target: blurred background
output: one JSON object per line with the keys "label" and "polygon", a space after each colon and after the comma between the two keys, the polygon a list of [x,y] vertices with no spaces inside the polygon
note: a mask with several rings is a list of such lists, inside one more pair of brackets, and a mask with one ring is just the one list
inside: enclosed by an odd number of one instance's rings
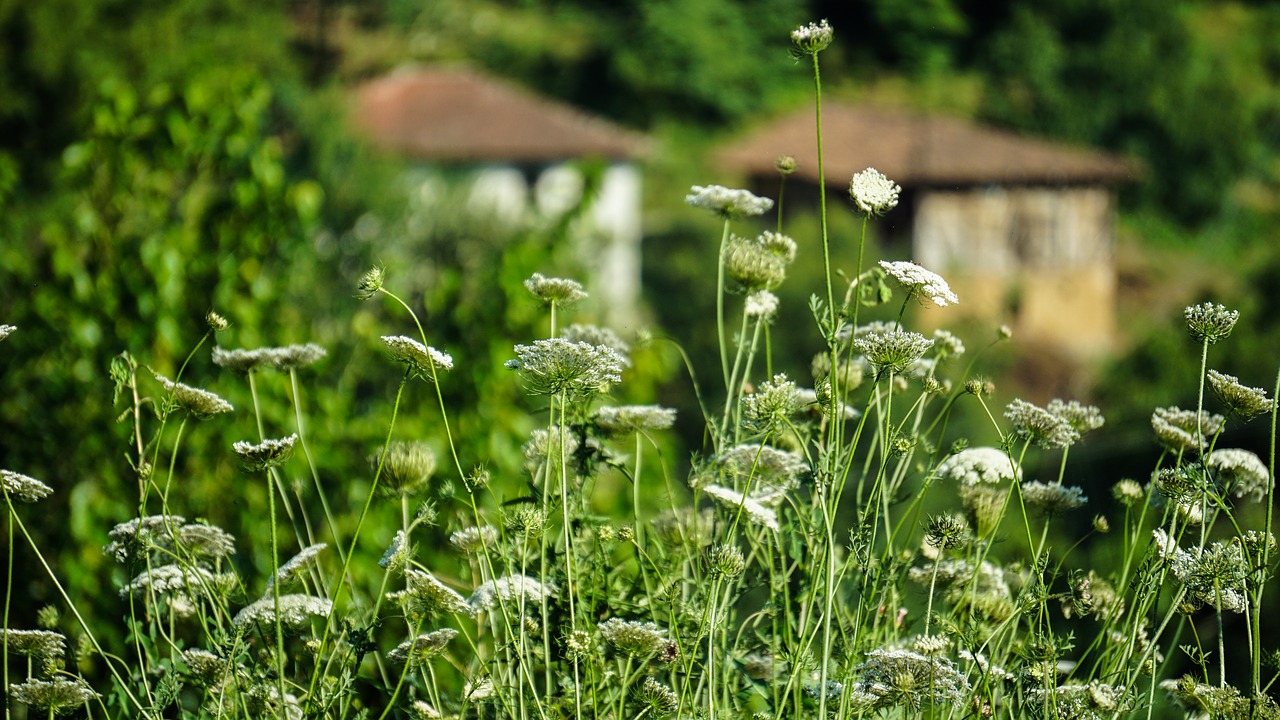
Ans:
{"label": "blurred background", "polygon": [[[130,436],[106,370],[121,351],[171,377],[205,332],[204,313],[215,309],[233,323],[215,342],[225,348],[319,342],[330,356],[304,372],[301,396],[321,477],[340,509],[359,502],[371,476],[365,459],[383,437],[400,371],[382,357],[379,335],[412,334],[413,324],[393,305],[352,299],[356,278],[375,263],[387,267],[390,286],[423,315],[431,344],[452,353],[458,366],[443,385],[465,466],[488,465],[501,495],[524,492],[520,443],[545,419],[503,365],[513,345],[546,335],[546,317],[519,283],[533,272],[579,278],[593,297],[566,320],[608,324],[634,345],[634,366],[614,395],[619,402],[661,402],[683,413],[663,457],[677,479],[702,440],[689,374],[664,336],[684,345],[698,367],[714,369],[714,275],[720,222],[681,203],[691,184],[745,186],[777,198],[776,155],[794,154],[801,166],[786,182],[783,227],[801,246],[772,336],[775,368],[809,384],[809,362],[820,346],[806,303],[821,286],[811,67],[788,54],[790,29],[826,17],[837,37],[822,57],[834,267],[852,273],[860,225],[845,196],[850,173],[872,164],[904,186],[902,205],[873,226],[869,259],[915,259],[952,280],[962,302],[956,309],[909,309],[910,323],[956,330],[974,353],[1008,324],[1015,338],[985,353],[976,369],[997,383],[996,408],[1016,397],[1077,399],[1101,406],[1108,425],[1073,453],[1067,479],[1101,500],[1120,476],[1144,477],[1158,452],[1147,421],[1154,406],[1195,404],[1198,351],[1181,329],[1184,306],[1211,299],[1242,311],[1234,336],[1213,349],[1209,366],[1270,388],[1280,352],[1280,3],[1129,0],[803,2],[799,0],[420,0],[273,2],[238,0],[12,0],[0,3],[0,321],[20,328],[0,348],[0,466],[41,479],[56,489],[30,524],[77,594],[105,618],[119,616],[110,565],[99,551],[111,526],[137,513],[136,480],[125,458]],[[176,474],[190,501],[183,513],[222,525],[248,546],[265,542],[259,487],[237,471],[230,443],[257,437],[244,380],[211,364],[207,343],[184,370],[183,380],[226,396],[238,413],[198,425],[184,439]],[[411,386],[396,438],[426,440],[445,453],[433,389]],[[288,376],[266,374],[260,384],[268,437],[294,432]],[[27,628],[55,590],[20,552],[23,582],[11,625]],[[1262,421],[1229,427],[1226,445],[1266,452],[1268,431]],[[960,419],[945,440],[995,443],[991,425]],[[392,525],[369,532],[368,553],[382,553]],[[446,484],[435,499],[447,519],[457,508]],[[776,219],[736,227],[752,235]]]}

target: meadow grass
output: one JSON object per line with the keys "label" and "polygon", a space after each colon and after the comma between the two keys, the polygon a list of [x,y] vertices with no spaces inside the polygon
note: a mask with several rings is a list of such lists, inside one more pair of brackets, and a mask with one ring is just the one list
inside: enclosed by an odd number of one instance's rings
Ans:
{"label": "meadow grass", "polygon": [[[130,435],[128,459],[137,477],[137,516],[114,527],[105,551],[120,567],[126,644],[107,648],[28,532],[50,487],[17,471],[2,471],[9,534],[4,627],[8,627],[18,551],[57,586],[64,603],[40,612],[41,627],[4,631],[5,717],[378,718],[499,717],[532,720],[603,718],[1104,718],[1164,716],[1175,705],[1189,717],[1275,717],[1276,653],[1261,622],[1276,549],[1272,521],[1276,406],[1266,392],[1211,369],[1214,345],[1227,340],[1239,315],[1211,303],[1186,308],[1187,331],[1201,357],[1196,409],[1155,408],[1151,429],[1163,452],[1146,477],[1100,479],[1110,498],[1065,484],[1071,448],[1105,425],[1100,409],[1073,401],[991,407],[992,384],[973,374],[979,357],[948,331],[912,332],[913,307],[961,303],[942,276],[909,262],[862,266],[868,224],[897,204],[898,185],[871,168],[850,178],[850,198],[863,220],[856,268],[834,273],[821,188],[825,284],[810,301],[815,325],[811,387],[773,372],[769,335],[788,265],[802,249],[784,233],[782,208],[745,190],[694,186],[685,202],[723,218],[716,287],[719,368],[689,368],[706,439],[687,477],[672,477],[657,440],[676,420],[668,407],[611,405],[608,390],[626,380],[631,348],[610,329],[564,323],[586,291],[577,281],[535,274],[524,284],[546,310],[547,336],[513,345],[507,382],[521,382],[544,425],[522,441],[527,476],[514,483],[492,479],[483,458],[460,458],[442,392],[456,365],[380,268],[358,279],[355,298],[391,308],[383,350],[403,373],[388,407],[386,439],[370,458],[368,490],[349,516],[337,516],[313,457],[298,372],[326,355],[318,345],[212,350],[213,362],[249,385],[255,432],[230,450],[249,482],[261,484],[270,543],[247,548],[219,528],[192,519],[174,475],[184,438],[214,417],[239,411],[212,392],[145,371],[125,352],[110,372]],[[425,383],[438,406],[441,459],[423,442],[398,441],[397,421],[410,383]],[[833,38],[825,21],[793,31],[796,57],[813,66],[818,137],[821,133],[820,57]],[[959,403],[976,403],[1001,442],[976,447],[947,429]],[[1229,447],[1229,422],[1271,423],[1270,457]],[[265,418],[257,386],[269,373],[288,380],[291,418]],[[398,520],[389,546],[370,554],[369,525],[391,515]],[[441,515],[426,490],[451,486],[460,511]],[[864,305],[888,301],[898,306],[895,319],[861,322]],[[605,477],[621,478],[630,493],[610,503],[596,496]],[[775,229],[747,238],[733,231],[772,211]],[[187,358],[204,351],[227,321],[211,313],[208,332]],[[281,467],[305,465],[310,487],[287,481]],[[1058,468],[1048,482],[1023,476],[1032,463]],[[422,547],[431,528],[448,534],[448,548]],[[1228,626],[1246,650],[1228,655]],[[275,568],[260,582],[244,567]],[[97,688],[78,669],[96,666]],[[285,436],[269,436],[267,426],[290,426]]]}

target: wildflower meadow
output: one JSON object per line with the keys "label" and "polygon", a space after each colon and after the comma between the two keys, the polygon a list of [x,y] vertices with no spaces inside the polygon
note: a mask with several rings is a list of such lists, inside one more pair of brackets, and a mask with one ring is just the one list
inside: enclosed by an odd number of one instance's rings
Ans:
{"label": "wildflower meadow", "polygon": [[[464,457],[443,388],[468,367],[434,336],[432,322],[397,293],[397,278],[411,270],[375,268],[351,282],[352,304],[373,303],[383,326],[379,351],[400,376],[393,394],[381,399],[386,427],[354,499],[322,479],[306,404],[308,382],[326,383],[319,344],[233,349],[218,343],[229,322],[215,311],[187,360],[206,353],[221,371],[216,382],[246,384],[254,406],[234,407],[184,364],[170,379],[123,351],[108,370],[128,446],[103,462],[126,462],[136,477],[136,515],[115,525],[105,548],[126,613],[108,633],[64,583],[30,528],[59,521],[40,512],[51,484],[12,468],[1,471],[8,547],[3,639],[5,718],[510,718],[518,720],[643,719],[1280,717],[1273,695],[1280,654],[1267,612],[1277,549],[1273,529],[1275,394],[1213,369],[1240,316],[1213,302],[1186,307],[1187,352],[1200,356],[1195,408],[1154,407],[1148,432],[1164,451],[1143,476],[1099,478],[1087,490],[1066,483],[1073,447],[1108,430],[1102,409],[1073,400],[995,402],[996,382],[983,375],[983,358],[1011,340],[1008,329],[992,327],[981,349],[922,322],[922,310],[965,303],[936,270],[905,261],[866,262],[867,229],[899,202],[899,185],[871,168],[852,176],[840,212],[856,212],[862,227],[852,257],[832,253],[823,190],[821,237],[791,238],[782,202],[718,185],[693,186],[679,212],[713,214],[722,222],[715,284],[689,290],[714,295],[718,359],[685,373],[704,427],[686,474],[663,450],[678,413],[659,405],[618,405],[610,391],[627,383],[634,353],[665,338],[622,339],[614,330],[574,322],[575,307],[591,292],[576,280],[533,274],[523,284],[542,308],[543,337],[511,338],[505,383],[519,385],[539,429],[511,441],[524,457],[524,476],[496,479],[485,457]],[[175,471],[191,437],[213,423],[234,424],[245,436],[214,459],[237,464],[270,542],[253,546],[200,519]],[[811,377],[774,373],[770,333],[789,266],[800,253],[821,255],[826,282],[812,291]],[[825,20],[792,31],[793,54],[811,72],[821,149],[821,57],[835,36]],[[62,602],[40,610],[36,627],[12,627],[14,588],[35,576],[55,584]],[[1234,447],[1231,433],[1246,422],[1270,424],[1270,456]],[[975,444],[950,422],[959,406],[969,406],[1000,442]],[[410,396],[434,407],[434,421],[412,439],[398,421]],[[264,383],[289,388],[287,408],[258,401]],[[441,487],[452,493],[447,513],[433,499]],[[0,341],[24,328],[0,324]]]}

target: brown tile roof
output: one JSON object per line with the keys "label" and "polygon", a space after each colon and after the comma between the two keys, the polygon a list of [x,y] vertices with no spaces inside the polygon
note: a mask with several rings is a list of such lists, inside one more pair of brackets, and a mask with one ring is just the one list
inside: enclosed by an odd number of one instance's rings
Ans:
{"label": "brown tile roof", "polygon": [[[847,183],[852,174],[872,166],[903,186],[969,185],[976,184],[1083,184],[1112,182],[1135,178],[1137,167],[1129,161],[1101,153],[1028,138],[952,118],[915,116],[900,112],[836,103],[823,103],[823,125],[825,173],[829,183]],[[776,157],[790,154],[799,160],[798,176],[817,183],[817,171],[814,112],[811,107],[768,123],[721,150],[717,156],[724,166],[751,175],[773,175]]]}
{"label": "brown tile roof", "polygon": [[645,142],[641,136],[563,104],[539,96],[497,78],[464,68],[434,68],[398,72],[364,84],[357,89],[353,111],[354,124],[379,146],[423,159],[450,162],[553,162],[587,156],[599,156],[610,159],[634,158],[644,150]]}

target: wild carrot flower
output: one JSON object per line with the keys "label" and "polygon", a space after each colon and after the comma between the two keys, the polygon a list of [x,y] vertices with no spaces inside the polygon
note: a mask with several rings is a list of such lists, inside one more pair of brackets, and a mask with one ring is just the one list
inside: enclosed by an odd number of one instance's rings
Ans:
{"label": "wild carrot flower", "polygon": [[413,617],[430,617],[440,614],[472,614],[472,609],[460,593],[445,585],[431,574],[414,568],[407,568],[405,572],[407,586],[406,590],[388,593],[386,597],[401,604],[407,614]]}
{"label": "wild carrot flower", "polygon": [[473,526],[462,528],[451,533],[449,541],[452,546],[463,554],[477,554],[484,548],[493,546],[499,537],[496,527],[486,526]]}
{"label": "wild carrot flower", "polygon": [[940,358],[954,358],[964,354],[966,349],[961,339],[952,333],[942,329],[936,329],[933,334],[933,338],[935,342],[934,349]]}
{"label": "wild carrot flower", "polygon": [[228,350],[220,347],[215,347],[212,352],[212,360],[215,365],[243,374],[247,374],[261,368],[271,364],[271,356],[268,348],[243,349],[232,349]]}
{"label": "wild carrot flower", "polygon": [[787,236],[771,231],[766,231],[758,237],[750,239],[735,235],[730,238],[725,249],[724,261],[726,273],[750,292],[774,289],[785,280],[787,267],[794,260],[797,250],[795,242]]}
{"label": "wild carrot flower", "polygon": [[316,563],[318,556],[329,546],[322,542],[305,547],[278,568],[272,577],[268,579],[267,590],[270,591],[273,586],[278,584],[282,588],[289,587],[295,583],[304,571]]}
{"label": "wild carrot flower", "polygon": [[1156,408],[1153,412],[1151,423],[1160,443],[1176,452],[1183,451],[1201,452],[1207,444],[1206,438],[1217,434],[1223,429],[1226,419],[1222,416],[1202,411],[1197,419],[1196,411],[1183,410],[1176,407]]}
{"label": "wild carrot flower", "polygon": [[375,266],[361,276],[358,282],[355,297],[360,300],[368,300],[382,289],[384,282],[384,270],[380,267]]}
{"label": "wild carrot flower", "polygon": [[252,443],[245,441],[238,441],[233,444],[233,450],[240,459],[245,471],[259,471],[280,466],[290,457],[294,446],[299,437],[294,433],[287,437],[276,439],[266,439],[259,443]]}
{"label": "wild carrot flower", "polygon": [[226,676],[229,665],[227,660],[215,654],[199,648],[192,648],[182,652],[182,658],[190,670],[190,676],[197,686],[204,688],[217,687]]}
{"label": "wild carrot flower", "polygon": [[932,346],[934,341],[927,339],[919,333],[899,330],[895,330],[884,333],[869,333],[864,337],[855,339],[852,346],[866,358],[879,374],[887,372],[900,373],[917,360]]}
{"label": "wild carrot flower", "polygon": [[629,406],[609,406],[598,408],[595,417],[595,424],[603,431],[614,436],[637,432],[645,432],[670,428],[674,423],[676,416],[676,410],[655,405],[633,405]]}
{"label": "wild carrot flower", "polygon": [[215,600],[219,597],[226,597],[234,588],[237,581],[234,575],[228,573],[217,574],[198,566],[169,564],[148,568],[135,577],[120,591],[121,597],[136,596],[156,596],[166,601],[175,614],[181,617],[190,617],[196,611],[196,600]]}
{"label": "wild carrot flower", "polygon": [[4,340],[17,329],[16,326],[4,324],[0,324],[0,340]]}
{"label": "wild carrot flower", "polygon": [[1126,478],[1119,481],[1112,487],[1112,495],[1117,501],[1126,506],[1130,507],[1142,501],[1146,494],[1141,485],[1137,482],[1131,479]]}
{"label": "wild carrot flower", "polygon": [[744,311],[747,316],[767,321],[773,318],[778,308],[779,300],[777,296],[767,290],[760,290],[750,293],[746,298],[744,304]]}
{"label": "wild carrot flower", "polygon": [[387,654],[388,659],[396,663],[408,663],[413,667],[428,661],[433,657],[443,652],[448,642],[458,635],[458,631],[452,628],[443,628],[429,633],[421,634],[413,640],[403,642]]}
{"label": "wild carrot flower", "polygon": [[1067,402],[1059,399],[1055,399],[1050,401],[1046,409],[1049,413],[1058,417],[1066,422],[1081,436],[1088,432],[1102,427],[1105,421],[1099,409],[1095,406],[1083,405],[1074,400]]}
{"label": "wild carrot flower", "polygon": [[407,562],[411,550],[406,533],[402,530],[397,530],[391,542],[378,562],[379,566],[394,572],[402,570]]}
{"label": "wild carrot flower", "polygon": [[55,659],[62,658],[65,652],[66,638],[62,633],[45,630],[33,630],[11,629],[0,629],[5,644],[9,652],[38,659]]}
{"label": "wild carrot flower", "polygon": [[556,425],[549,429],[541,428],[533,430],[529,439],[521,448],[526,460],[526,466],[532,472],[542,465],[552,461],[559,463],[572,458],[581,444],[576,432],[571,429]]}
{"label": "wild carrot flower", "polygon": [[742,403],[744,415],[750,423],[763,428],[774,427],[784,425],[802,406],[801,396],[795,384],[784,374],[776,374],[771,380],[763,382],[755,392],[744,397]]}
{"label": "wild carrot flower", "polygon": [[125,563],[140,556],[154,547],[165,548],[172,547],[174,534],[185,522],[185,517],[174,515],[153,515],[134,519],[115,525],[109,534],[113,541],[103,548],[104,554],[113,556],[117,562]]}
{"label": "wild carrot flower", "polygon": [[751,498],[764,505],[775,506],[781,502],[783,494],[797,487],[799,476],[810,469],[806,461],[799,453],[754,443],[732,446],[715,457],[715,465],[721,474],[736,487],[749,488]]}
{"label": "wild carrot flower", "polygon": [[1280,716],[1280,709],[1272,698],[1264,693],[1259,693],[1251,700],[1234,687],[1227,685],[1212,685],[1198,682],[1189,674],[1177,679],[1168,679],[1161,682],[1158,686],[1171,696],[1179,706],[1185,710],[1187,718],[1268,718]]}
{"label": "wild carrot flower", "polygon": [[412,374],[429,381],[434,377],[434,370],[452,370],[454,361],[448,354],[423,344],[406,336],[382,336],[381,338],[392,360],[406,366]]}
{"label": "wild carrot flower", "polygon": [[217,414],[230,412],[234,409],[232,405],[214,393],[173,381],[162,375],[155,374],[156,379],[169,395],[174,406],[185,411],[193,417],[199,420],[207,419]]}
{"label": "wild carrot flower", "polygon": [[833,37],[833,30],[825,18],[818,23],[811,23],[799,26],[791,32],[790,36],[794,52],[803,55],[813,55],[825,49],[831,44]]}
{"label": "wild carrot flower", "polygon": [[516,574],[487,581],[476,588],[467,602],[473,613],[477,613],[494,609],[501,602],[507,604],[518,604],[522,596],[526,604],[533,605],[539,604],[543,599],[551,596],[556,590],[556,586],[550,583],[546,584],[527,576]]}
{"label": "wild carrot flower", "polygon": [[602,638],[618,653],[634,658],[647,658],[662,650],[667,641],[667,630],[653,623],[617,618],[612,618],[598,624],[597,628]]}
{"label": "wild carrot flower", "polygon": [[1169,567],[1176,578],[1185,583],[1188,597],[1216,609],[1242,613],[1247,609],[1247,598],[1246,584],[1250,568],[1244,557],[1242,546],[1237,542],[1224,543],[1214,542],[1206,548],[1175,549]]}
{"label": "wild carrot flower", "polygon": [[1228,310],[1221,304],[1216,304],[1206,303],[1186,307],[1184,312],[1187,329],[1191,337],[1197,341],[1212,344],[1229,336],[1239,317],[1239,312],[1234,310]]}
{"label": "wild carrot flower", "polygon": [[880,260],[880,265],[887,273],[900,283],[910,296],[919,298],[922,303],[927,301],[939,307],[944,307],[958,303],[958,298],[951,290],[948,283],[939,275],[913,262],[901,261],[892,262]]}
{"label": "wild carrot flower", "polygon": [[947,457],[938,466],[934,474],[941,478],[956,481],[966,486],[974,486],[980,484],[1002,485],[1011,480],[1020,480],[1022,475],[1021,471],[1005,451],[992,447],[976,447],[964,449]]}
{"label": "wild carrot flower", "polygon": [[1014,426],[1014,434],[1031,440],[1041,447],[1048,449],[1061,449],[1069,447],[1079,439],[1080,435],[1065,419],[1033,404],[1016,398],[1006,408],[1004,415]]}
{"label": "wild carrot flower", "polygon": [[1124,714],[1133,706],[1135,699],[1131,691],[1121,686],[1108,685],[1094,680],[1088,684],[1075,683],[1058,686],[1049,691],[1042,687],[1036,687],[1028,689],[1028,706],[1033,707],[1043,707],[1047,700],[1057,718],[1071,718],[1075,720],[1102,720]]}
{"label": "wild carrot flower", "polygon": [[536,341],[531,345],[518,345],[514,347],[517,359],[506,362],[507,367],[520,372],[526,383],[526,387],[532,394],[557,395],[563,392],[578,398],[589,397],[604,391],[612,384],[620,382],[623,363],[621,356],[613,349],[605,346],[554,338]]}
{"label": "wild carrot flower", "polygon": [[205,316],[206,324],[212,332],[217,333],[223,332],[230,327],[230,322],[224,317],[215,311],[209,310]]}
{"label": "wild carrot flower", "polygon": [[0,484],[8,495],[29,503],[37,502],[52,493],[52,489],[40,481],[25,475],[7,470],[0,470]]}
{"label": "wild carrot flower", "polygon": [[861,212],[868,215],[881,215],[897,206],[901,188],[875,169],[869,168],[852,176],[849,191],[850,197]]}
{"label": "wild carrot flower", "polygon": [[646,677],[635,692],[636,702],[644,708],[641,712],[656,718],[664,717],[673,713],[679,708],[679,698],[675,691],[651,677]]}
{"label": "wild carrot flower", "polygon": [[194,557],[205,560],[217,560],[235,554],[235,537],[218,527],[198,522],[181,525],[177,530],[177,545]]}
{"label": "wild carrot flower", "polygon": [[1056,482],[1046,483],[1037,481],[1023,483],[1022,488],[1023,498],[1027,505],[1036,509],[1045,516],[1055,516],[1083,506],[1088,500],[1080,487],[1068,487]]}
{"label": "wild carrot flower", "polygon": [[969,683],[948,658],[927,656],[903,649],[876,649],[867,653],[867,660],[854,668],[854,672],[862,676],[854,689],[875,696],[876,709],[901,706],[917,711],[925,704],[963,703],[970,690]]}
{"label": "wild carrot flower", "polygon": [[1207,380],[1214,393],[1227,409],[1230,414],[1236,415],[1246,422],[1258,415],[1269,412],[1274,408],[1274,401],[1267,398],[1265,389],[1248,387],[1241,384],[1236,377],[1210,369],[1207,373]]}
{"label": "wild carrot flower", "polygon": [[371,455],[368,459],[371,467],[376,470],[381,460],[382,470],[381,481],[387,489],[403,496],[414,496],[424,491],[437,467],[435,454],[426,443],[397,441],[388,445],[384,460],[381,453]]}
{"label": "wild carrot flower", "polygon": [[685,199],[685,203],[691,206],[708,210],[724,218],[736,218],[761,215],[771,209],[775,203],[770,199],[757,196],[746,190],[738,189],[730,189],[719,185],[701,186],[694,185]]}
{"label": "wild carrot flower", "polygon": [[545,277],[539,273],[535,273],[524,281],[525,288],[545,305],[555,305],[561,307],[586,299],[587,295],[580,283],[571,279]]}
{"label": "wild carrot flower", "polygon": [[624,367],[630,367],[632,363],[629,357],[631,346],[610,328],[589,324],[574,323],[561,329],[560,337],[574,343],[587,343],[591,345],[604,346],[614,350],[621,358]]}
{"label": "wild carrot flower", "polygon": [[1264,500],[1272,485],[1270,473],[1267,467],[1255,453],[1240,449],[1216,449],[1206,459],[1206,466],[1214,472],[1215,476],[1226,491],[1234,493],[1237,498],[1248,497],[1257,503]]}
{"label": "wild carrot flower", "polygon": [[11,684],[8,689],[10,698],[36,709],[47,710],[50,716],[68,714],[99,696],[86,682],[78,678],[70,679],[60,676],[50,680],[30,679],[22,683]]}
{"label": "wild carrot flower", "polygon": [[777,533],[780,528],[776,512],[758,501],[728,488],[712,484],[703,488],[703,492],[715,500],[732,508],[740,507],[748,519]]}
{"label": "wild carrot flower", "polygon": [[[326,598],[302,594],[279,595],[279,622],[286,627],[296,629],[301,628],[307,621],[309,617],[327,618],[332,610],[332,602]],[[232,620],[233,625],[242,631],[247,631],[253,625],[268,627],[274,625],[277,619],[275,596],[266,596],[240,610]]]}
{"label": "wild carrot flower", "polygon": [[273,348],[269,350],[271,362],[277,369],[286,370],[299,368],[311,365],[327,356],[327,351],[320,345],[313,343],[294,344],[283,347]]}

